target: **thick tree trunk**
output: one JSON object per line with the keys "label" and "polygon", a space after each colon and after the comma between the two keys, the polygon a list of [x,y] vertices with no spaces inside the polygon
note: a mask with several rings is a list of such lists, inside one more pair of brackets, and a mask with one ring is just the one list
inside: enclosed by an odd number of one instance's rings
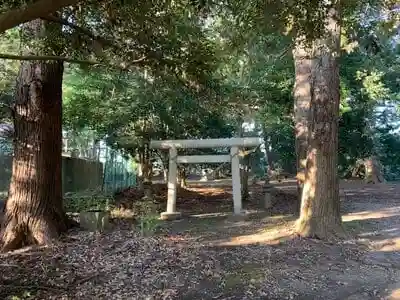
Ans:
{"label": "thick tree trunk", "polygon": [[[62,142],[62,86],[63,62],[23,62],[20,67],[17,83],[16,100],[13,112],[13,118],[15,131],[14,142],[14,155],[12,171],[12,175],[2,228],[1,235],[4,250],[14,249],[33,242],[41,245],[48,244],[61,233],[67,230],[67,218],[64,212],[62,202],[61,162]],[[41,26],[37,24],[33,26]]]}
{"label": "thick tree trunk", "polygon": [[215,174],[215,179],[220,179],[224,176],[222,174],[221,167],[220,169],[216,169]]}
{"label": "thick tree trunk", "polygon": [[383,176],[382,167],[379,160],[377,156],[371,156],[371,157],[367,159],[364,161],[365,169],[365,180],[367,183],[371,183],[375,184],[385,182],[385,180]]}
{"label": "thick tree trunk", "polygon": [[242,168],[240,169],[241,181],[241,189],[242,201],[248,201],[249,199],[249,186],[248,182],[249,178],[249,155],[248,155],[241,159],[241,166]]}
{"label": "thick tree trunk", "polygon": [[337,9],[331,8],[328,15],[327,29],[326,37],[314,42],[314,51],[316,59],[312,67],[312,78],[311,83],[312,93],[310,115],[307,158],[305,182],[303,187],[300,217],[297,223],[297,233],[304,237],[311,237],[323,239],[330,239],[340,236],[344,233],[341,224],[339,189],[339,183],[337,171],[338,157],[338,122],[340,95],[339,90],[339,73],[338,56],[340,49],[340,33],[339,14]]}
{"label": "thick tree trunk", "polygon": [[60,0],[56,1],[50,0],[41,0],[33,3],[29,5],[25,5],[20,8],[9,10],[7,12],[3,12],[0,16],[0,33],[2,33],[9,29],[17,26],[23,23],[31,21],[41,17],[49,15],[59,10],[64,7],[75,4],[79,2],[79,0]]}
{"label": "thick tree trunk", "polygon": [[304,177],[306,164],[308,144],[308,123],[310,111],[310,105],[312,94],[311,87],[312,57],[311,49],[304,43],[304,39],[302,37],[297,39],[295,47],[293,51],[293,55],[295,66],[295,83],[293,92],[294,98],[294,111],[295,133],[295,148],[296,154],[297,182],[299,202],[301,201],[302,189],[304,182]]}
{"label": "thick tree trunk", "polygon": [[[240,158],[240,166],[241,186],[241,193],[242,201],[247,201],[249,198],[248,174],[248,156],[247,156]],[[244,136],[243,127],[243,116],[239,115],[237,119],[238,127],[237,131],[238,137],[242,137]]]}
{"label": "thick tree trunk", "polygon": [[144,175],[143,177],[144,161],[143,154],[140,152],[139,151],[138,157],[137,178],[137,189],[141,191],[145,190],[144,189]]}
{"label": "thick tree trunk", "polygon": [[152,182],[150,181],[145,181],[143,185],[144,187],[144,198],[153,200],[153,189]]}
{"label": "thick tree trunk", "polygon": [[162,165],[163,169],[163,178],[165,183],[169,182],[168,181],[168,175],[169,159],[168,152],[164,151],[162,151],[160,155]]}
{"label": "thick tree trunk", "polygon": [[164,167],[163,170],[163,178],[165,183],[169,182],[168,181],[168,168]]}
{"label": "thick tree trunk", "polygon": [[147,143],[139,150],[138,159],[139,163],[138,164],[138,178],[137,182],[138,186],[138,189],[144,193],[144,197],[147,198],[152,199],[153,197],[152,178],[152,163],[150,157],[149,145]]}
{"label": "thick tree trunk", "polygon": [[181,186],[179,187],[186,188],[187,186],[187,175],[185,167],[178,167],[178,172],[177,176],[178,184]]}

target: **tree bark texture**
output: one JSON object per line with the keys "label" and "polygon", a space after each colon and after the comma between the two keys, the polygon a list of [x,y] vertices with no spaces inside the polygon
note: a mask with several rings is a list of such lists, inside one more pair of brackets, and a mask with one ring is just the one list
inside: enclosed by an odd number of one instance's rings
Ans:
{"label": "tree bark texture", "polygon": [[365,181],[368,183],[372,183],[374,184],[386,182],[383,176],[382,167],[378,157],[374,156],[372,156],[369,158],[364,160],[365,170]]}
{"label": "tree bark texture", "polygon": [[297,39],[293,52],[293,56],[295,65],[295,83],[293,92],[294,100],[294,112],[295,134],[295,148],[296,154],[297,182],[299,202],[301,201],[302,189],[304,182],[308,144],[308,123],[310,112],[310,106],[312,94],[311,88],[312,64],[312,55],[310,47],[304,43],[303,37]]}
{"label": "tree bark texture", "polygon": [[[240,158],[240,167],[241,187],[241,193],[242,201],[247,201],[249,198],[248,174],[249,162],[249,158],[250,157],[246,156]],[[237,119],[238,127],[237,131],[238,135],[238,137],[242,137],[244,136],[243,123],[243,115],[239,114]]]}
{"label": "tree bark texture", "polygon": [[168,181],[168,168],[164,167],[163,170],[163,175],[164,183],[167,183]]}
{"label": "tree bark texture", "polygon": [[39,18],[45,16],[52,14],[64,7],[71,5],[77,4],[80,0],[60,0],[56,1],[50,0],[40,0],[25,6],[25,5],[21,8],[9,10],[5,12],[0,15],[0,33],[17,26],[23,23],[31,21]]}
{"label": "tree bark texture", "polygon": [[[61,233],[67,230],[68,221],[63,209],[62,198],[62,155],[62,88],[63,62],[38,62],[32,61],[21,63],[16,86],[16,98],[13,110],[13,118],[15,131],[14,140],[14,154],[12,170],[12,175],[2,228],[1,235],[4,250],[14,249],[30,243],[35,243],[41,245],[48,244]],[[42,31],[43,25],[41,21],[33,21],[24,29],[36,34]]]}
{"label": "tree bark texture", "polygon": [[144,196],[147,198],[152,198],[153,196],[152,183],[152,164],[150,156],[150,151],[149,146],[147,143],[139,150],[138,157],[138,162],[139,160],[138,169],[138,176],[137,180],[138,184],[138,189],[144,192]]}
{"label": "tree bark texture", "polygon": [[163,170],[163,178],[165,183],[169,182],[168,181],[168,176],[169,158],[168,153],[165,151],[161,151],[161,152],[160,156]]}
{"label": "tree bark texture", "polygon": [[242,201],[248,201],[249,199],[249,186],[248,182],[249,178],[249,162],[250,158],[249,155],[244,156],[246,157],[241,158],[241,167],[240,171],[241,181],[241,189]]}
{"label": "tree bark texture", "polygon": [[326,36],[313,42],[314,56],[312,65],[311,88],[310,117],[308,125],[308,145],[306,167],[305,181],[303,189],[300,216],[297,222],[297,233],[302,236],[324,239],[331,239],[343,235],[340,211],[339,184],[337,168],[338,162],[338,123],[340,96],[339,89],[339,72],[338,57],[340,49],[340,16],[337,8],[330,8],[327,17]]}
{"label": "tree bark texture", "polygon": [[180,187],[185,188],[187,187],[187,173],[186,168],[182,166],[178,166],[178,176],[177,181],[178,179],[178,185],[179,183]]}

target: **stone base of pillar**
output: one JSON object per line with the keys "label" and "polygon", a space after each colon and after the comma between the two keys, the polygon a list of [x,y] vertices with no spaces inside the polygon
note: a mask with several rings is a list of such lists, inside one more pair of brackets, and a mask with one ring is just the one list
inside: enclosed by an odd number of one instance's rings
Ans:
{"label": "stone base of pillar", "polygon": [[232,214],[227,217],[226,221],[231,222],[236,222],[245,221],[249,219],[249,215],[246,211],[242,210],[239,214]]}
{"label": "stone base of pillar", "polygon": [[160,219],[163,220],[177,220],[181,218],[182,216],[183,215],[179,212],[162,212],[160,215]]}

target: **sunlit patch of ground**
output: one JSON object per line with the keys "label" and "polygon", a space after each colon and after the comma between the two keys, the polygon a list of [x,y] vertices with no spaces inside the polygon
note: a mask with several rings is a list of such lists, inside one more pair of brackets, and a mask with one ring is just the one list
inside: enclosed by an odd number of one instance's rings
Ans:
{"label": "sunlit patch of ground", "polygon": [[264,230],[263,232],[255,234],[235,237],[227,241],[222,241],[215,243],[219,246],[237,246],[255,244],[261,244],[276,245],[287,240],[291,238],[292,234],[292,231],[288,229],[273,229],[269,230]]}
{"label": "sunlit patch of ground", "polygon": [[400,284],[398,284],[392,287],[393,289],[388,298],[388,300],[400,300]]}
{"label": "sunlit patch of ground", "polygon": [[290,220],[286,220],[286,218],[282,217],[280,218],[275,218],[275,221],[271,220],[273,222],[264,223],[262,229],[258,230],[254,233],[235,236],[229,239],[225,239],[214,241],[215,245],[222,246],[239,246],[255,244],[277,245],[290,239],[293,237],[293,229],[294,221],[292,216]]}
{"label": "sunlit patch of ground", "polygon": [[344,222],[347,222],[357,220],[378,219],[386,218],[396,216],[400,216],[400,206],[396,206],[394,207],[387,207],[380,209],[374,210],[360,211],[362,212],[349,213],[343,216],[342,218]]}
{"label": "sunlit patch of ground", "polygon": [[348,227],[353,230],[354,233],[357,234],[360,240],[369,240],[371,249],[378,251],[391,252],[400,251],[400,206],[393,207],[386,207],[374,210],[370,210],[352,213],[347,214],[343,216],[343,221],[345,222],[345,226],[349,223]]}
{"label": "sunlit patch of ground", "polygon": [[[369,237],[378,235],[387,237],[373,243],[372,249],[382,251],[400,251],[400,223],[398,227],[379,230],[381,226],[370,221],[381,221],[386,218],[390,218],[400,216],[400,206],[385,208],[377,210],[371,210],[345,214],[342,219],[346,228],[355,233],[361,239],[365,239]],[[229,239],[215,241],[215,243],[221,246],[233,246],[257,244],[264,244],[275,245],[293,238],[294,217],[287,218],[280,216],[267,218],[270,220],[263,225],[265,228],[254,233],[235,236]],[[200,218],[207,216],[195,215]],[[362,224],[361,221],[367,221]],[[231,225],[238,226],[241,224]]]}
{"label": "sunlit patch of ground", "polygon": [[187,190],[195,192],[201,194],[206,197],[209,196],[214,196],[221,195],[223,196],[230,195],[230,191],[225,188],[219,188],[215,187],[211,188],[203,187],[188,187]]}
{"label": "sunlit patch of ground", "polygon": [[[367,196],[354,193],[354,197],[346,194],[345,201],[349,205],[343,217],[345,227],[350,230],[356,242],[331,244],[308,239],[292,239],[293,217],[285,214],[273,217],[255,213],[242,219],[229,218],[232,210],[228,208],[223,214],[216,202],[207,200],[230,192],[228,186],[225,191],[219,185],[216,189],[199,188],[197,193],[188,190],[185,201],[192,214],[190,218],[163,224],[164,231],[150,236],[142,236],[136,225],[123,227],[119,224],[110,231],[97,235],[82,231],[74,233],[53,247],[8,255],[0,254],[0,299],[12,299],[11,295],[20,295],[28,289],[35,299],[278,299],[313,299],[336,300],[400,299],[400,286],[394,282],[400,278],[400,266],[396,267],[396,262],[400,223],[400,193],[396,193],[383,187],[371,187]],[[390,199],[391,203],[372,197],[366,197],[371,194]],[[196,201],[204,205],[195,211],[193,206]],[[369,247],[360,247],[359,240],[365,240]],[[124,211],[118,216],[126,220]]]}

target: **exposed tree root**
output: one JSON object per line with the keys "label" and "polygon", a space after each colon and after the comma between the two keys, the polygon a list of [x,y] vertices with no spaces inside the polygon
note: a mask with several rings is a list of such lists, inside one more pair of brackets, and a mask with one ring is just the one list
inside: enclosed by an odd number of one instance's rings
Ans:
{"label": "exposed tree root", "polygon": [[336,222],[329,221],[325,218],[312,217],[306,219],[300,218],[296,221],[295,230],[296,234],[304,238],[311,238],[324,240],[329,241],[335,241],[348,237],[340,221]]}
{"label": "exposed tree root", "polygon": [[13,250],[33,244],[42,246],[46,245],[50,245],[59,237],[61,233],[65,232],[70,228],[75,225],[73,220],[68,219],[66,215],[60,218],[51,219],[47,217],[34,217],[32,216],[23,218],[9,215],[9,216],[5,218],[0,235],[1,243],[2,244],[1,251],[5,252]]}

